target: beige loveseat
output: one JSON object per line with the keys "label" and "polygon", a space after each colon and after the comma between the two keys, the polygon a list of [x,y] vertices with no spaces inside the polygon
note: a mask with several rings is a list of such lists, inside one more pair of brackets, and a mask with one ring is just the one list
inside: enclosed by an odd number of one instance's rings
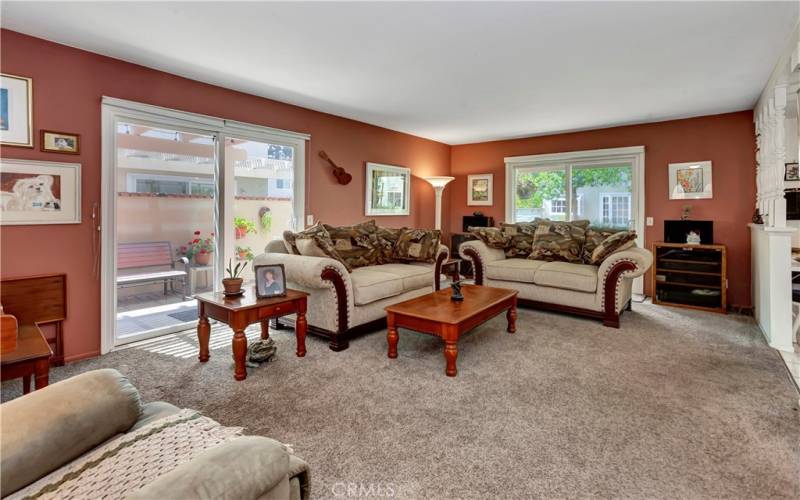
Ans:
{"label": "beige loveseat", "polygon": [[141,403],[138,392],[123,375],[111,368],[84,373],[0,405],[1,434],[0,469],[3,497],[55,498],[210,499],[224,498],[274,500],[309,498],[309,478],[307,465],[279,442],[264,437],[240,435],[241,429],[224,427],[192,410],[183,410],[164,402]]}
{"label": "beige loveseat", "polygon": [[647,250],[636,247],[610,254],[599,266],[578,263],[552,262],[522,258],[508,258],[502,249],[489,248],[482,240],[471,240],[463,243],[459,249],[460,256],[472,262],[475,274],[475,284],[519,290],[518,303],[523,306],[561,311],[601,319],[605,326],[619,327],[620,316],[625,309],[630,309],[632,279],[643,275],[652,265],[652,254]]}
{"label": "beige loveseat", "polygon": [[[434,263],[394,263],[374,265],[356,268],[349,272],[342,263],[332,258],[289,254],[283,240],[275,240],[268,244],[263,254],[256,257],[253,265],[281,264],[285,267],[287,287],[308,292],[308,331],[328,338],[330,349],[340,351],[349,347],[349,339],[359,334],[384,329],[387,320],[384,307],[438,290],[442,263],[448,258],[449,250],[443,245],[439,245]],[[283,320],[278,319],[275,327],[280,328]]]}

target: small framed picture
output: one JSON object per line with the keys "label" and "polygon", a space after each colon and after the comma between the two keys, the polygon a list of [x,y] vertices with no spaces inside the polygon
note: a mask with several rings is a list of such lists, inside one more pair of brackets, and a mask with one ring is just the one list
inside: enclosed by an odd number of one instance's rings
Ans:
{"label": "small framed picture", "polygon": [[796,162],[794,163],[785,163],[785,176],[784,181],[800,181],[800,164]]}
{"label": "small framed picture", "polygon": [[669,199],[709,199],[713,198],[712,181],[712,161],[698,161],[700,162],[678,163],[669,164]]}
{"label": "small framed picture", "polygon": [[277,297],[286,295],[286,287],[284,266],[281,264],[274,264],[270,265],[260,265],[254,267],[256,286],[256,294],[257,298],[266,298]]}
{"label": "small framed picture", "polygon": [[41,130],[41,136],[40,149],[44,152],[53,152],[67,154],[80,154],[80,135],[46,130]]}
{"label": "small framed picture", "polygon": [[469,175],[467,186],[468,192],[467,205],[472,206],[493,206],[493,174],[480,174],[478,175]]}
{"label": "small framed picture", "polygon": [[25,77],[8,74],[0,74],[0,144],[8,146],[33,147],[32,106],[32,79]]}

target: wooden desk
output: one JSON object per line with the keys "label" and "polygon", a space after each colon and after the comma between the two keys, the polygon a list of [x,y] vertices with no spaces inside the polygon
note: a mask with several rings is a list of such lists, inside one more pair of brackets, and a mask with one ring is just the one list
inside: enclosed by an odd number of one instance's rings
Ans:
{"label": "wooden desk", "polygon": [[52,359],[54,365],[59,366],[64,365],[64,340],[63,323],[67,315],[66,292],[66,274],[53,274],[23,277],[6,278],[0,281],[0,300],[6,313],[14,315],[20,325],[54,325],[54,336],[47,341],[54,346],[54,355]]}
{"label": "wooden desk", "polygon": [[232,340],[233,356],[235,367],[234,377],[237,381],[247,379],[246,366],[247,340],[244,331],[248,325],[261,322],[262,340],[269,337],[268,323],[270,319],[292,314],[297,316],[295,327],[297,345],[296,356],[301,357],[306,355],[305,341],[307,326],[306,314],[308,293],[289,289],[286,296],[261,299],[256,298],[253,287],[247,289],[244,295],[236,298],[226,298],[223,293],[211,292],[197,295],[199,319],[197,328],[200,347],[199,358],[200,362],[207,362],[210,356],[209,349],[210,328],[209,317],[230,326],[234,332]]}
{"label": "wooden desk", "polygon": [[30,393],[31,381],[31,375],[35,376],[35,389],[40,389],[48,385],[49,379],[49,361],[53,354],[47,341],[39,328],[35,325],[28,324],[19,326],[19,330],[16,349],[3,353],[0,357],[0,379],[4,381],[22,377],[23,381],[23,394]]}

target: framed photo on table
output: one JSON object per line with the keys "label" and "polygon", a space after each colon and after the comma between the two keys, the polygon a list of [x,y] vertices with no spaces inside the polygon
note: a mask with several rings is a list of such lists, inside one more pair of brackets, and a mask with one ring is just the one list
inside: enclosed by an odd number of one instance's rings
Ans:
{"label": "framed photo on table", "polygon": [[712,161],[700,161],[694,162],[669,164],[669,199],[709,199],[713,197],[712,184]]}
{"label": "framed photo on table", "polygon": [[285,270],[283,264],[273,264],[271,265],[260,265],[254,267],[256,286],[256,294],[257,298],[268,298],[286,296]]}
{"label": "framed photo on table", "polygon": [[77,163],[63,163],[32,160],[0,159],[0,225],[11,225],[71,224],[81,222],[81,165]]}
{"label": "framed photo on table", "polygon": [[469,175],[467,186],[467,206],[493,206],[493,174],[480,174],[478,175]]}
{"label": "framed photo on table", "polygon": [[800,181],[800,164],[796,162],[792,163],[785,163],[785,176],[784,181]]}
{"label": "framed photo on table", "polygon": [[32,104],[32,79],[25,77],[8,74],[0,73],[0,144],[7,146],[33,147]]}
{"label": "framed photo on table", "polygon": [[410,215],[410,198],[411,172],[409,168],[373,163],[367,163],[366,172],[366,203],[365,212],[366,216],[401,215]]}

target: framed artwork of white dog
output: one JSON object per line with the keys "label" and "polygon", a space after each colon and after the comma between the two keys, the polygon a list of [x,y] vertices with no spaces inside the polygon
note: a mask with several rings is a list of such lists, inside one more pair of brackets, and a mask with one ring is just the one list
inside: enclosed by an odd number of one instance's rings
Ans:
{"label": "framed artwork of white dog", "polygon": [[81,165],[76,163],[66,163],[26,160],[0,159],[0,225],[66,224],[82,222],[80,207],[81,201]]}

